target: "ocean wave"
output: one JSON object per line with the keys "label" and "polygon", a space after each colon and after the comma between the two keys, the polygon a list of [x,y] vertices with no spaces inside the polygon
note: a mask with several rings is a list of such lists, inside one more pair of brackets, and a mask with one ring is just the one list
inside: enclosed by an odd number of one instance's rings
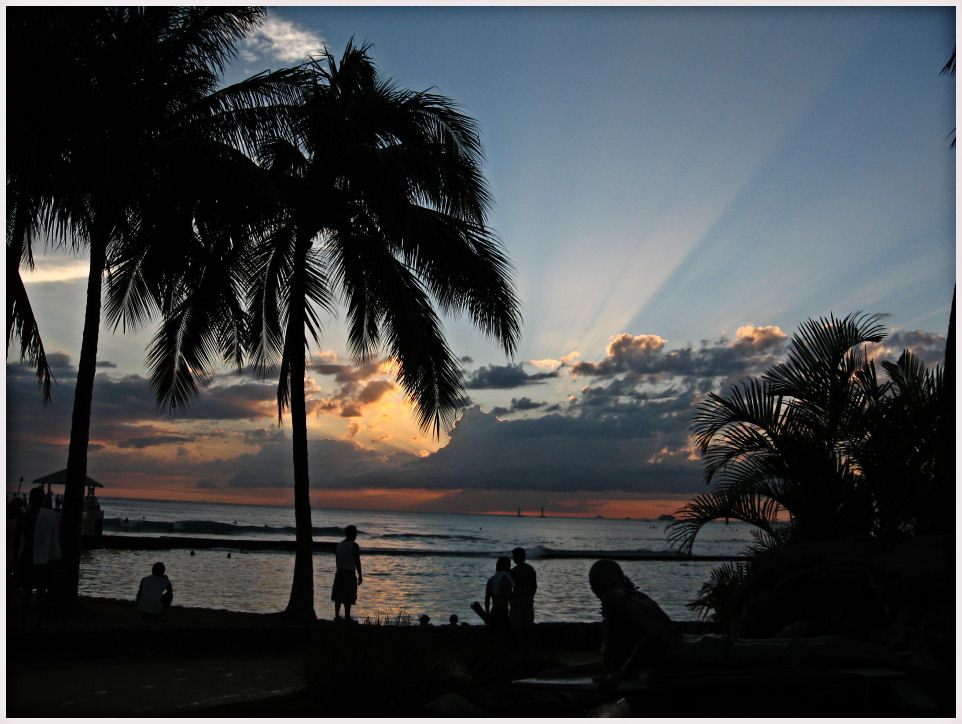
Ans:
{"label": "ocean wave", "polygon": [[[265,535],[291,538],[295,536],[296,530],[294,526],[248,525],[207,520],[162,521],[150,520],[134,520],[118,518],[106,518],[103,523],[103,531],[111,533],[127,533],[136,535],[175,534],[199,536],[210,535],[228,536]],[[343,536],[343,528],[331,526],[312,528],[312,535],[316,537],[332,537],[339,538]]]}
{"label": "ocean wave", "polygon": [[475,536],[451,534],[441,534],[431,533],[427,534],[421,533],[390,533],[379,536],[379,539],[391,539],[408,540],[429,539],[436,540],[473,541],[483,541],[488,539]]}

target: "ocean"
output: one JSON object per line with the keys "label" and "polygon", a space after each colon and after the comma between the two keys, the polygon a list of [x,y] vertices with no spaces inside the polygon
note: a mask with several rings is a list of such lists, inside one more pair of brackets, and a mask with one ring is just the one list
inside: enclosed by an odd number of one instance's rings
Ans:
{"label": "ocean", "polygon": [[[665,537],[667,523],[652,520],[485,515],[318,509],[312,512],[314,541],[338,542],[347,524],[357,525],[364,577],[352,615],[360,620],[406,614],[414,621],[426,613],[433,623],[446,623],[451,613],[470,623],[481,623],[469,606],[475,600],[483,601],[486,580],[495,571],[495,560],[517,546],[524,547],[539,579],[535,605],[537,622],[587,622],[600,620],[599,604],[587,586],[587,570],[598,557],[671,552]],[[92,550],[82,553],[80,590],[82,595],[133,600],[140,580],[157,560],[163,560],[175,590],[175,605],[264,613],[283,611],[288,600],[294,556],[291,552],[269,550],[269,542],[294,540],[293,509],[289,507],[101,498],[105,535],[189,536],[224,540],[221,547],[195,550]],[[698,617],[685,604],[693,599],[718,562],[677,560],[649,561],[622,561],[625,573],[675,620],[691,620]],[[749,525],[714,523],[704,527],[693,552],[699,555],[738,556],[751,539]],[[315,611],[320,618],[333,618],[330,588],[333,578],[333,555],[315,552]],[[230,545],[238,539],[265,541],[265,551],[244,551]]]}

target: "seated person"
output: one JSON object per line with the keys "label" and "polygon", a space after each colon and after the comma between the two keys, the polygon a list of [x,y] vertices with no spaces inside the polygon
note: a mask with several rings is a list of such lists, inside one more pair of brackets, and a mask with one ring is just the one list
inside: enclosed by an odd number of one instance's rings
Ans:
{"label": "seated person", "polygon": [[653,663],[661,658],[682,639],[674,624],[657,603],[637,588],[624,573],[616,561],[604,559],[594,563],[589,572],[589,584],[592,590],[601,601],[604,624],[603,656],[606,672],[613,673],[624,667],[632,670],[646,663]]}
{"label": "seated person", "polygon": [[626,677],[642,668],[669,668],[680,665],[685,668],[723,666],[766,666],[782,664],[814,666],[852,662],[899,665],[905,660],[905,653],[868,641],[858,641],[841,636],[827,635],[805,639],[785,638],[735,640],[724,635],[683,636],[655,601],[637,589],[614,560],[598,560],[589,570],[589,586],[602,603],[603,629],[603,658],[607,675],[600,683],[604,687],[614,687]]}
{"label": "seated person", "polygon": [[165,574],[165,566],[162,562],[158,562],[153,565],[151,575],[142,578],[136,597],[137,608],[143,618],[158,618],[170,606],[173,596],[172,584]]}

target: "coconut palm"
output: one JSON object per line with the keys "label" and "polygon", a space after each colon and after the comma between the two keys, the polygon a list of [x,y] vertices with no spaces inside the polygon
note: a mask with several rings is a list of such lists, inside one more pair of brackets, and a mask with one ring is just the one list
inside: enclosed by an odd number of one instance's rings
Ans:
{"label": "coconut palm", "polygon": [[[44,79],[56,79],[58,90],[73,88],[76,82],[76,66],[67,61],[72,36],[61,13],[16,8],[7,15],[7,38],[11,72],[7,79],[7,149],[6,164],[7,186],[7,265],[6,276],[7,314],[7,347],[16,336],[20,344],[20,357],[35,368],[44,403],[49,402],[53,375],[47,360],[38,325],[20,273],[22,268],[33,269],[33,245],[39,237],[61,235],[69,223],[71,205],[77,197],[75,184],[64,164],[65,134],[52,121],[64,110],[62,93],[40,88]],[[20,62],[30,67],[30,72],[16,72]]]}
{"label": "coconut palm", "polygon": [[[199,202],[187,200],[185,180],[202,178],[215,188],[239,162],[237,146],[255,140],[253,130],[269,113],[237,113],[273,90],[270,76],[218,90],[221,72],[233,55],[235,44],[261,21],[264,11],[253,8],[186,7],[108,8],[17,9],[17,51],[10,54],[9,76],[28,79],[18,86],[14,104],[23,115],[22,128],[39,151],[30,156],[45,161],[40,173],[21,163],[23,194],[46,224],[60,230],[60,237],[90,256],[84,325],[72,420],[61,532],[65,569],[64,597],[75,598],[78,580],[83,481],[86,474],[91,405],[104,283],[116,266],[124,300],[115,304],[115,321],[141,322],[150,310],[146,301],[163,292],[177,273],[142,283],[136,281],[144,267],[144,247],[188,263],[184,253],[208,224],[199,224],[193,214]],[[58,63],[42,57],[49,50]],[[216,202],[206,194],[208,206]]]}
{"label": "coconut palm", "polygon": [[266,367],[279,362],[278,413],[290,408],[293,434],[294,490],[297,551],[288,612],[298,617],[313,618],[313,578],[304,379],[308,338],[318,343],[321,333],[318,311],[335,309],[340,301],[346,307],[349,349],[358,360],[369,360],[383,352],[395,362],[398,381],[415,405],[419,427],[437,433],[452,422],[463,398],[460,364],[446,343],[438,312],[466,312],[479,329],[493,338],[507,354],[513,353],[521,330],[518,303],[509,279],[510,265],[485,223],[490,199],[480,168],[482,150],[474,121],[457,111],[451,100],[431,93],[406,91],[379,77],[366,47],[348,45],[339,63],[329,53],[311,64],[298,123],[298,143],[280,140],[263,146],[262,159],[284,196],[286,211],[252,257],[254,276],[250,300],[253,360]]}
{"label": "coconut palm", "polygon": [[753,524],[757,532],[753,552],[793,541],[825,539],[854,534],[871,534],[889,537],[926,529],[935,510],[946,501],[944,471],[940,466],[943,414],[941,369],[929,370],[912,354],[905,351],[896,363],[882,362],[888,381],[878,380],[875,363],[866,356],[865,343],[880,342],[886,335],[877,315],[850,315],[840,320],[832,316],[806,322],[792,339],[787,361],[773,366],[759,379],[745,380],[724,395],[711,394],[700,406],[692,423],[695,441],[705,461],[706,479],[714,488],[696,497],[678,513],[679,518],[669,529],[669,541],[689,553],[703,524],[716,519],[737,519]]}

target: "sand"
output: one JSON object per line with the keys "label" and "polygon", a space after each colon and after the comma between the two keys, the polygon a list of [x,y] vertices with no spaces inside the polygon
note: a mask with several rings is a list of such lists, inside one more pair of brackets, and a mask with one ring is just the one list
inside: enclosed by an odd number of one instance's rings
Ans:
{"label": "sand", "polygon": [[680,716],[857,716],[954,715],[954,670],[918,678],[880,666],[647,671],[615,692],[601,692],[592,682],[600,672],[600,624],[536,624],[523,644],[510,647],[485,626],[381,626],[322,621],[300,625],[279,614],[251,614],[173,606],[161,620],[142,621],[129,601],[84,598],[75,610],[53,613],[39,631],[32,618],[22,625],[18,592],[7,590],[7,717],[195,716],[254,717],[425,717],[558,717],[622,715],[653,717]]}
{"label": "sand", "polygon": [[598,661],[598,627],[584,624],[546,624],[539,628],[539,643],[523,653],[509,651],[486,627],[347,626],[339,622],[293,623],[281,614],[252,614],[172,606],[160,620],[141,620],[130,601],[83,598],[76,610],[51,613],[39,631],[32,615],[22,624],[18,592],[7,592],[7,715],[61,717],[227,715],[255,716],[416,715],[432,700],[455,689],[508,684],[511,677],[531,675],[544,668]]}

